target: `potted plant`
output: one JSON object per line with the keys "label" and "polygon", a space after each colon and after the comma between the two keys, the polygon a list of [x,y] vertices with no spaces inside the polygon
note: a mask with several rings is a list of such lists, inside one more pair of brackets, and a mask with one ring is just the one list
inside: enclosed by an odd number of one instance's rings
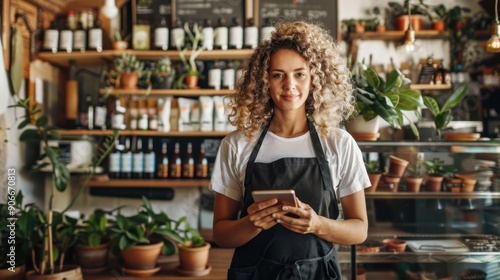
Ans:
{"label": "potted plant", "polygon": [[[37,140],[44,142],[43,153],[39,159],[48,158],[48,162],[40,161],[33,170],[38,170],[50,165],[53,185],[48,202],[48,208],[45,212],[35,207],[29,207],[25,213],[31,217],[29,220],[33,229],[30,238],[36,246],[32,247],[33,270],[26,272],[26,279],[49,279],[53,280],[66,279],[82,279],[80,267],[75,265],[64,265],[66,251],[77,241],[74,234],[76,227],[77,219],[67,216],[66,212],[70,209],[95,173],[95,170],[112,150],[118,133],[114,132],[113,137],[105,137],[97,155],[93,160],[93,164],[84,180],[64,210],[56,212],[53,208],[53,203],[55,192],[65,192],[70,174],[68,168],[58,159],[62,153],[61,148],[48,145],[48,141],[54,139],[60,139],[60,135],[56,132],[56,128],[49,124],[47,115],[41,114],[38,105],[30,106],[29,99],[19,99],[12,107],[23,109],[26,113],[20,117],[19,129],[25,129],[20,136],[20,141]],[[31,123],[35,127],[29,126]]]}
{"label": "potted plant", "polygon": [[[184,25],[184,29],[189,38],[190,44],[186,44],[185,48],[179,51],[179,55],[183,64],[184,68],[184,72],[182,72],[175,83],[174,88],[181,89],[194,89],[198,88],[198,80],[200,75],[196,62],[196,58],[205,50],[206,46],[200,46],[200,40],[202,39],[201,28],[197,23],[194,23],[192,30],[189,28],[189,24],[186,22]],[[189,55],[189,60],[186,60],[186,51],[190,49],[191,51]]]}
{"label": "potted plant", "polygon": [[122,35],[118,29],[115,29],[112,33],[111,39],[113,43],[113,49],[116,50],[124,50],[128,48],[130,37],[131,37],[130,34],[123,36]]}
{"label": "potted plant", "polygon": [[127,217],[118,212],[116,216],[116,223],[110,227],[111,237],[114,241],[112,245],[112,252],[123,259],[124,265],[124,271],[129,274],[135,275],[139,273],[142,275],[152,275],[160,270],[156,263],[161,251],[166,255],[173,255],[176,251],[176,242],[182,242],[182,239],[176,230],[177,226],[177,222],[169,217],[165,212],[155,212],[147,198],[143,197],[143,203],[137,214]]}
{"label": "potted plant", "polygon": [[375,16],[375,31],[378,32],[384,32],[386,31],[385,18],[384,14],[382,13],[380,8],[378,7],[374,7],[372,10],[372,11]]}
{"label": "potted plant", "polygon": [[99,273],[105,271],[107,267],[108,254],[110,242],[110,234],[108,228],[108,220],[105,214],[112,214],[113,210],[108,213],[100,210],[98,210],[82,221],[77,227],[75,234],[77,240],[75,248],[76,260],[81,267],[84,274]]}
{"label": "potted plant", "polygon": [[447,128],[450,122],[453,118],[451,114],[451,110],[463,100],[467,94],[468,84],[466,84],[461,87],[455,90],[447,99],[444,104],[440,107],[437,101],[434,97],[430,96],[424,96],[423,100],[425,105],[432,115],[434,123],[435,130],[435,134],[437,139],[441,139],[442,131]]}
{"label": "potted plant", "polygon": [[[392,1],[388,3],[388,4],[393,15],[395,17],[397,30],[406,30],[410,23],[414,31],[418,31],[422,29],[422,15],[428,16],[428,5],[424,4],[424,0],[414,1],[415,3],[410,3],[410,0],[404,0],[404,3],[396,2]],[[411,14],[411,18],[409,18],[409,13]]]}
{"label": "potted plant", "polygon": [[172,67],[170,59],[166,56],[156,62],[153,71],[152,78],[154,78],[153,87],[160,89],[168,89],[172,88],[172,84],[175,73],[175,71]]}
{"label": "potted plant", "polygon": [[115,58],[113,61],[114,69],[110,72],[114,77],[115,81],[118,81],[118,87],[125,89],[136,89],[140,78],[145,77],[148,82],[152,73],[144,68],[144,62],[137,59],[135,55],[126,53],[125,53],[120,56]]}
{"label": "potted plant", "polygon": [[421,169],[422,161],[418,160],[417,161],[414,165],[410,164],[407,166],[406,171],[406,176],[404,177],[406,185],[406,188],[408,192],[419,192],[422,184],[423,178],[422,170]]}
{"label": "potted plant", "polygon": [[210,268],[208,264],[209,251],[211,247],[210,243],[206,242],[199,232],[199,231],[191,227],[188,222],[186,217],[182,217],[177,223],[177,230],[183,241],[177,244],[178,248],[179,260],[180,263],[178,271],[181,273],[189,275],[195,274],[199,276],[209,273]]}
{"label": "potted plant", "polygon": [[446,173],[455,171],[454,167],[449,165],[445,165],[443,160],[436,158],[432,160],[428,161],[424,161],[424,167],[426,168],[428,176],[426,182],[427,191],[437,192],[441,191],[442,182]]}
{"label": "potted plant", "polygon": [[[349,121],[346,125],[348,131],[356,133],[373,133],[378,131],[378,126],[377,121],[379,117],[386,121],[389,125],[395,128],[401,128],[407,119],[414,134],[418,137],[419,133],[415,125],[404,112],[413,112],[418,119],[420,116],[419,109],[424,107],[420,93],[403,86],[412,82],[407,78],[396,68],[387,75],[387,82],[377,74],[375,70],[361,63],[357,63],[353,69],[353,75],[356,86],[355,91],[355,111],[353,115],[354,121]],[[363,123],[363,121],[376,123],[372,131],[365,131],[364,128],[358,129],[355,123]]]}
{"label": "potted plant", "polygon": [[375,192],[378,186],[378,184],[382,175],[381,169],[380,168],[380,164],[378,160],[370,160],[364,163],[370,180],[371,186],[371,187],[365,189],[365,192]]}
{"label": "potted plant", "polygon": [[433,30],[436,30],[440,32],[444,32],[446,29],[446,21],[448,13],[447,12],[446,7],[442,4],[441,4],[434,6],[432,9],[432,14],[429,14],[429,18],[432,23],[432,26]]}

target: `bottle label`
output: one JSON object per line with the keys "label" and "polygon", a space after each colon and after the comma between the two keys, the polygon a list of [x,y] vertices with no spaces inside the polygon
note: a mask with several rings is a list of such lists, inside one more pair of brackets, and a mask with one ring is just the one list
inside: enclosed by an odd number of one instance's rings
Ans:
{"label": "bottle label", "polygon": [[192,158],[189,158],[184,164],[183,162],[182,169],[182,176],[186,178],[190,178],[194,177],[194,163]]}
{"label": "bottle label", "polygon": [[73,48],[76,50],[85,50],[86,44],[86,32],[83,30],[76,30],[75,32],[74,30],[74,34]]}
{"label": "bottle label", "polygon": [[229,33],[229,44],[232,48],[241,49],[243,46],[243,28],[240,26],[234,26],[230,28]]}
{"label": "bottle label", "polygon": [[214,45],[224,50],[227,49],[228,41],[228,31],[227,27],[218,27],[216,30],[216,34]]}
{"label": "bottle label", "polygon": [[275,31],[275,28],[273,27],[263,27],[261,30],[261,43],[266,42],[264,41],[270,40],[271,36],[271,33]]}
{"label": "bottle label", "polygon": [[106,117],[107,109],[104,107],[100,106],[96,106],[95,109],[95,126],[99,128],[105,127],[106,121]]}
{"label": "bottle label", "polygon": [[132,170],[132,154],[129,152],[121,154],[121,172],[125,173],[133,171]]}
{"label": "bottle label", "polygon": [[44,49],[51,50],[57,50],[58,43],[59,39],[59,31],[57,30],[48,29],[50,30],[46,30],[44,36]]}
{"label": "bottle label", "polygon": [[149,173],[154,173],[155,171],[155,160],[156,162],[155,153],[153,152],[151,152],[144,155],[144,172]]}
{"label": "bottle label", "polygon": [[141,151],[141,153],[134,153],[133,156],[133,172],[136,173],[142,173],[144,170],[144,155]]}
{"label": "bottle label", "polygon": [[213,88],[217,90],[219,90],[221,87],[221,69],[215,68],[214,69],[210,69],[208,75],[208,85]]}
{"label": "bottle label", "polygon": [[212,27],[207,27],[202,29],[202,46],[203,46],[208,50],[213,50],[214,39],[213,35],[214,31]]}
{"label": "bottle label", "polygon": [[102,51],[102,29],[90,29],[89,32],[89,48],[94,49],[101,49]]}
{"label": "bottle label", "polygon": [[171,46],[175,48],[179,49],[184,45],[185,35],[184,30],[181,28],[176,28],[172,30],[171,39]]}
{"label": "bottle label", "polygon": [[167,50],[168,48],[168,44],[169,40],[168,35],[168,28],[166,27],[159,27],[155,29],[154,40],[155,38],[154,45],[156,48],[160,48],[164,50]]}
{"label": "bottle label", "polygon": [[200,178],[204,178],[208,177],[208,166],[207,161],[205,158],[204,160],[196,165],[196,171],[195,169],[196,175],[195,173],[196,177]]}
{"label": "bottle label", "polygon": [[109,172],[120,172],[120,153],[118,152],[114,153],[111,153],[109,157]]}
{"label": "bottle label", "polygon": [[73,32],[70,30],[63,30],[60,32],[60,36],[59,49],[62,50],[66,51],[71,52],[73,43]]}
{"label": "bottle label", "polygon": [[254,49],[257,47],[258,43],[258,28],[255,26],[250,26],[245,28],[245,46],[250,48]]}

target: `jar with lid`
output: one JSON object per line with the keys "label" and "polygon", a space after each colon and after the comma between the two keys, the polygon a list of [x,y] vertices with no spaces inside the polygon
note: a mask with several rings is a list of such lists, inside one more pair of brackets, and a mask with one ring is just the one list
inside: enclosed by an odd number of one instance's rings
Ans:
{"label": "jar with lid", "polygon": [[148,115],[146,114],[142,114],[140,118],[138,120],[138,129],[141,130],[147,130],[148,128]]}

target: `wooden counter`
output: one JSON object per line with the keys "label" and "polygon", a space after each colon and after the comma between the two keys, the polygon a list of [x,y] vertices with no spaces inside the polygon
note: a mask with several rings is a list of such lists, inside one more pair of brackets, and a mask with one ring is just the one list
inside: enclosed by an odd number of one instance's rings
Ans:
{"label": "wooden counter", "polygon": [[173,256],[165,258],[161,258],[159,261],[161,269],[159,272],[152,276],[148,277],[136,277],[125,274],[118,267],[104,273],[95,275],[91,274],[84,274],[84,279],[101,280],[135,279],[154,280],[164,279],[181,280],[195,279],[200,280],[207,279],[216,280],[226,279],[227,272],[233,253],[234,249],[213,248],[210,250],[209,263],[212,267],[211,271],[207,276],[190,277],[181,275],[175,270],[178,265],[178,256]]}

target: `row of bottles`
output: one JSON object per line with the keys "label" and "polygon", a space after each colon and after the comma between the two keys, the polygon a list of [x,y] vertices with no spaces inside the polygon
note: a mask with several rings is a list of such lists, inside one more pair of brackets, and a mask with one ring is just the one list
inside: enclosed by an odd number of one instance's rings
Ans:
{"label": "row of bottles", "polygon": [[62,26],[59,26],[56,20],[52,20],[49,27],[44,31],[43,39],[41,47],[42,51],[47,51],[55,53],[59,51],[71,53],[73,51],[85,52],[87,50],[103,51],[103,39],[104,33],[99,19],[95,18],[94,12],[82,13],[80,19],[77,19],[73,11],[69,11],[67,17]]}
{"label": "row of bottles", "polygon": [[155,151],[152,138],[147,138],[147,149],[143,150],[142,137],[126,137],[122,145],[118,140],[112,152],[109,156],[109,163],[108,174],[110,178],[135,179],[152,179],[157,178],[161,179],[168,178],[208,178],[208,161],[205,155],[205,148],[203,142],[200,146],[198,156],[194,159],[192,143],[188,143],[184,157],[181,158],[180,147],[179,141],[175,143],[173,152],[169,158],[168,144],[163,141],[161,151],[158,157]]}

